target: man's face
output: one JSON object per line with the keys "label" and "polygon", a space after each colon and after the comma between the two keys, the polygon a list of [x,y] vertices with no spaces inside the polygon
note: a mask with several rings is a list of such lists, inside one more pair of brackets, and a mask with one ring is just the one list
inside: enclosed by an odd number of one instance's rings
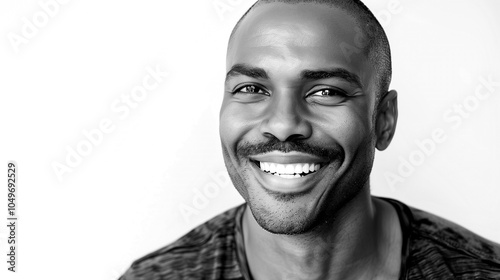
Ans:
{"label": "man's face", "polygon": [[367,191],[369,174],[373,163],[374,141],[372,118],[375,101],[375,90],[374,71],[364,54],[345,54],[345,45],[355,46],[356,21],[343,11],[320,4],[294,5],[274,3],[255,7],[242,22],[231,41],[227,53],[227,75],[224,97],[220,113],[220,133],[224,158],[230,176],[236,188],[247,202],[258,223],[267,230],[276,233],[296,234],[308,231],[324,221],[363,190]]}

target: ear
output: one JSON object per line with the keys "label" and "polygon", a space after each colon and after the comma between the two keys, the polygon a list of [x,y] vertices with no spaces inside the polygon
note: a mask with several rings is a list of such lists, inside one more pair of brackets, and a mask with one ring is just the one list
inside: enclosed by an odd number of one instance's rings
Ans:
{"label": "ear", "polygon": [[396,127],[398,114],[397,99],[397,92],[394,90],[390,90],[382,97],[378,105],[377,112],[375,128],[376,138],[376,148],[381,151],[385,150],[389,145],[394,135]]}

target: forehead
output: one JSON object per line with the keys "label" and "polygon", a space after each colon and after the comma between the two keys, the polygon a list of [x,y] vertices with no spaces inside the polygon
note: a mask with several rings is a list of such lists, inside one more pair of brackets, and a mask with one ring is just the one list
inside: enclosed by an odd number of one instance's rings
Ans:
{"label": "forehead", "polygon": [[229,43],[226,64],[227,69],[237,63],[245,63],[265,68],[270,65],[285,67],[285,69],[303,69],[327,67],[341,67],[362,75],[363,69],[367,67],[367,60],[363,52],[353,53],[356,45],[356,37],[361,36],[356,20],[343,10],[322,4],[297,4],[293,5],[282,3],[271,3],[255,7],[243,20]]}

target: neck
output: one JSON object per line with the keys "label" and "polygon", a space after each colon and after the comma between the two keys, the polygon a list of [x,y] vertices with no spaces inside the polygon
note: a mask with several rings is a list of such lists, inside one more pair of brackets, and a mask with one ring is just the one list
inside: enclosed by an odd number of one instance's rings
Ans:
{"label": "neck", "polygon": [[398,276],[401,250],[401,234],[397,215],[392,207],[381,201],[372,198],[369,193],[362,192],[341,209],[326,223],[310,232],[296,235],[289,235],[273,234],[262,229],[258,224],[247,207],[243,221],[243,233],[249,267],[254,279],[260,280],[271,279],[359,279],[376,278],[382,274],[386,277]]}

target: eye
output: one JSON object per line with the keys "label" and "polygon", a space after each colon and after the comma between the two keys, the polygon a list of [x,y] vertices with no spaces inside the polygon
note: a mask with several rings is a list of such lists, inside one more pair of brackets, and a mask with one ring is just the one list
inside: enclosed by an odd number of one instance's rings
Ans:
{"label": "eye", "polygon": [[322,88],[311,91],[311,93],[306,95],[306,97],[309,101],[313,103],[327,106],[331,106],[340,104],[344,102],[349,95],[344,91],[340,89],[336,88],[328,87],[330,88]]}
{"label": "eye", "polygon": [[269,95],[269,93],[262,88],[258,86],[254,85],[247,85],[240,87],[233,91],[233,94],[241,93],[244,94],[260,94]]}
{"label": "eye", "polygon": [[332,97],[336,96],[343,97],[347,95],[343,92],[339,90],[333,89],[322,89],[317,91],[316,91],[308,95],[309,96],[328,97]]}

